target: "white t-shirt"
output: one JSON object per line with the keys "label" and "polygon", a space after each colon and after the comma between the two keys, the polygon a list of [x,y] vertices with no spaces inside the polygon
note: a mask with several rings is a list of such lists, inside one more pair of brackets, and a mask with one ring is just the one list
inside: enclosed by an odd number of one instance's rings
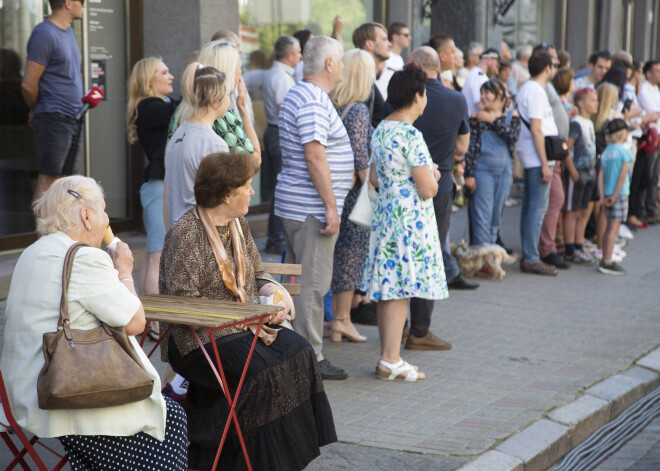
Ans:
{"label": "white t-shirt", "polygon": [[[554,120],[554,116],[546,92],[542,86],[533,80],[528,80],[520,89],[516,98],[518,111],[521,116],[527,123],[531,125],[531,119],[541,119],[543,135],[548,136],[558,135],[559,133]],[[523,168],[532,168],[541,166],[541,162],[533,142],[531,132],[523,122],[520,132],[520,136],[517,142],[516,147]]]}
{"label": "white t-shirt", "polygon": [[387,100],[387,88],[390,80],[394,73],[399,70],[403,69],[404,64],[403,60],[401,56],[390,52],[390,58],[386,62],[383,71],[376,81],[375,83],[377,87],[381,93],[383,100]]}
{"label": "white t-shirt", "polygon": [[488,81],[488,77],[477,65],[470,70],[462,90],[462,92],[466,99],[468,115],[469,117],[476,109],[475,105],[479,102],[481,98],[480,93],[481,85]]}

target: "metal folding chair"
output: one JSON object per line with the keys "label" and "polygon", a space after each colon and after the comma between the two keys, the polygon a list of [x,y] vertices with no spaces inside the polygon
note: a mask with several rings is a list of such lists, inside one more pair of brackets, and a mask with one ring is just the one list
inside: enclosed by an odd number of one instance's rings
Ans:
{"label": "metal folding chair", "polygon": [[[40,442],[37,436],[28,439],[24,432],[16,422],[11,411],[1,370],[0,372],[0,399],[2,407],[9,424],[5,424],[0,421],[0,435],[14,457],[14,458],[4,470],[9,471],[20,465],[24,471],[29,471],[32,469],[26,460],[26,456],[28,453],[36,465],[38,470],[42,471],[60,471],[68,461],[68,457],[60,455],[57,451]],[[55,466],[50,470],[46,466],[37,452],[34,445],[39,445],[55,455],[59,460]],[[23,450],[19,450],[10,435],[15,435],[23,446]]]}

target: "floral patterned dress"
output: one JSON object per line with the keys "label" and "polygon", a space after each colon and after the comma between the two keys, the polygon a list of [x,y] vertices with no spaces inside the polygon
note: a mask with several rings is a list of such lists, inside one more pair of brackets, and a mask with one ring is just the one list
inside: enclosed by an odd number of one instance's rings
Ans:
{"label": "floral patterned dress", "polygon": [[415,167],[432,166],[432,159],[420,131],[407,123],[383,120],[375,131],[372,140],[372,160],[377,169],[379,189],[377,206],[371,230],[368,257],[365,267],[361,289],[373,300],[393,300],[414,297],[437,300],[446,298],[448,294],[445,273],[432,198],[424,199],[420,197],[413,179],[411,169]]}

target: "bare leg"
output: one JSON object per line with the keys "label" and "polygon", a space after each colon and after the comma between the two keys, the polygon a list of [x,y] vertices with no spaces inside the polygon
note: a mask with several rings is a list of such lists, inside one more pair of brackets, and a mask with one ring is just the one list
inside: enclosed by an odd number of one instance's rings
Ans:
{"label": "bare leg", "polygon": [[613,221],[609,220],[611,221],[607,221],[607,225],[603,240],[603,260],[608,262],[612,262],[612,256],[614,247],[620,224],[620,221]]}
{"label": "bare leg", "polygon": [[350,314],[351,304],[355,297],[354,291],[345,291],[337,293],[332,292],[333,316],[334,318],[331,325],[331,340],[334,342],[341,342],[343,335],[353,342],[365,342],[367,338],[360,335],[351,321]]}
{"label": "bare leg", "polygon": [[[378,325],[381,343],[381,357],[384,361],[394,364],[400,361],[401,338],[408,309],[408,299],[400,299],[402,300],[379,301],[377,304],[378,320]],[[424,373],[418,372],[418,376],[420,379],[425,377]]]}
{"label": "bare leg", "polygon": [[599,203],[594,203],[594,211],[596,214],[596,220],[597,224],[596,228],[597,236],[597,247],[602,250],[603,246],[603,239],[605,231],[607,226],[607,222],[605,212]]}
{"label": "bare leg", "polygon": [[578,211],[566,211],[564,215],[564,244],[573,244],[576,240],[576,221],[578,217]]}
{"label": "bare leg", "polygon": [[584,244],[584,237],[585,231],[590,215],[590,208],[586,208],[579,211],[578,217],[576,221],[575,230],[575,243],[580,244]]}
{"label": "bare leg", "polygon": [[[140,294],[147,295],[158,294],[159,269],[160,263],[161,251],[148,253],[146,259],[140,273]],[[157,339],[159,335],[159,326],[158,322],[151,322],[149,330],[149,336],[153,339]]]}

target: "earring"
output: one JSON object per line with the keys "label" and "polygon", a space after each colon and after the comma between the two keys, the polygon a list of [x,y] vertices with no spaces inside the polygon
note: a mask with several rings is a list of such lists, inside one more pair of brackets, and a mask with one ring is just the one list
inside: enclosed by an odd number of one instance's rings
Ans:
{"label": "earring", "polygon": [[91,231],[91,226],[86,226],[86,229],[89,231]]}

